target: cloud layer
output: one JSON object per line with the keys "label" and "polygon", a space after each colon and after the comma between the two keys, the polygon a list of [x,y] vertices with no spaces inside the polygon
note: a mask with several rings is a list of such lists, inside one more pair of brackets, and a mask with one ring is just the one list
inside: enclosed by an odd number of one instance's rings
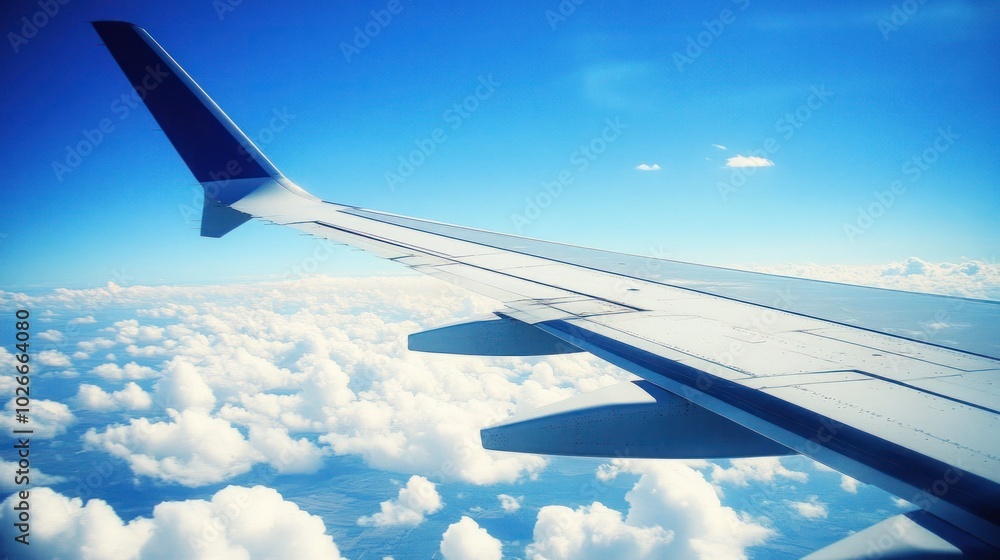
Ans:
{"label": "cloud layer", "polygon": [[[36,488],[31,495],[32,524],[29,545],[19,552],[27,559],[76,558],[91,560],[179,560],[221,558],[246,558],[279,560],[287,558],[319,558],[335,560],[343,558],[321,519],[302,510],[271,488],[230,486],[215,493],[210,500],[192,500],[160,503],[154,509],[151,518],[139,517],[125,523],[107,502],[95,498],[84,504],[79,498],[68,498],[48,488]],[[10,496],[0,507],[0,529],[5,543],[11,543],[14,536],[11,516],[14,496]]]}

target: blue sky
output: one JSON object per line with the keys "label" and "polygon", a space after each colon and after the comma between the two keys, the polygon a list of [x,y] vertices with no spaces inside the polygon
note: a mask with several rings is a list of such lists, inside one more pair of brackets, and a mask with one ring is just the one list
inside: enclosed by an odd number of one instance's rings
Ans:
{"label": "blue sky", "polygon": [[[198,187],[144,108],[124,110],[116,100],[128,90],[124,79],[86,21],[121,18],[145,26],[291,180],[329,200],[466,225],[618,250],[714,264],[883,263],[915,256],[932,261],[994,258],[1000,197],[995,178],[998,76],[990,54],[997,51],[1000,8],[989,2],[930,1],[911,14],[891,3],[847,2],[804,10],[798,3],[741,1],[638,6],[621,3],[586,3],[558,18],[559,4],[513,3],[472,7],[404,1],[384,26],[373,22],[372,10],[386,10],[387,3],[135,3],[115,7],[68,3],[29,39],[23,23],[41,8],[34,2],[5,3],[3,20],[8,42],[0,51],[4,80],[3,163],[8,183],[0,200],[4,213],[0,280],[10,287],[197,282],[278,278],[313,252],[315,245],[279,228],[250,223],[221,240],[201,239],[184,207],[197,208]],[[389,265],[341,248],[320,270],[339,275],[401,272]],[[444,134],[421,164],[391,189],[385,176],[438,128]],[[769,167],[727,168],[728,158],[757,155],[774,163]],[[81,141],[86,152],[70,172],[55,172],[53,162],[64,163]],[[542,186],[564,170],[571,179],[552,200]],[[621,123],[610,142],[598,141],[610,121]],[[96,142],[92,133],[107,118],[113,129]],[[367,26],[378,34],[359,40],[355,29]]]}

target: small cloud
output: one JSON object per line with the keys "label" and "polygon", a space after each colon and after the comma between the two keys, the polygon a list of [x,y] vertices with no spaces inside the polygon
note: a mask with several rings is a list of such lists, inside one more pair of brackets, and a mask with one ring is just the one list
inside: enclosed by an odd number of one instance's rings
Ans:
{"label": "small cloud", "polygon": [[397,499],[384,501],[380,505],[381,511],[369,516],[364,516],[358,519],[358,525],[383,527],[388,526],[400,526],[415,527],[423,522],[426,514],[432,514],[442,509],[443,505],[435,484],[424,477],[414,474],[399,492]]}
{"label": "small cloud", "polygon": [[71,365],[70,358],[57,350],[44,350],[37,355],[37,361],[44,366],[55,367],[67,367]]}
{"label": "small cloud", "polygon": [[840,487],[845,491],[852,494],[857,494],[858,490],[859,482],[858,480],[853,478],[846,475],[842,475]]}
{"label": "small cloud", "polygon": [[748,156],[738,155],[727,159],[726,166],[729,167],[763,167],[774,166],[774,162],[769,159],[757,156]]}
{"label": "small cloud", "polygon": [[800,515],[808,519],[815,519],[826,518],[828,515],[827,505],[819,501],[818,497],[814,495],[803,502],[790,502],[790,506]]}
{"label": "small cloud", "polygon": [[893,497],[893,502],[896,507],[903,509],[914,507],[912,503],[904,499],[896,497]]}
{"label": "small cloud", "polygon": [[718,144],[712,144],[712,146],[720,150],[727,150],[726,146],[725,146]]}
{"label": "small cloud", "polygon": [[59,331],[50,329],[42,332],[36,335],[37,338],[48,341],[53,342],[61,342],[64,338],[63,334]]}
{"label": "small cloud", "polygon": [[89,324],[96,323],[96,319],[92,316],[88,315],[83,317],[75,318],[67,322],[71,325],[80,324]]}
{"label": "small cloud", "polygon": [[653,164],[641,163],[634,168],[641,171],[656,171],[661,169],[660,164]]}
{"label": "small cloud", "polygon": [[523,499],[523,496],[515,497],[505,494],[501,494],[497,496],[500,502],[502,509],[507,513],[512,513],[518,511],[521,507],[521,503]]}

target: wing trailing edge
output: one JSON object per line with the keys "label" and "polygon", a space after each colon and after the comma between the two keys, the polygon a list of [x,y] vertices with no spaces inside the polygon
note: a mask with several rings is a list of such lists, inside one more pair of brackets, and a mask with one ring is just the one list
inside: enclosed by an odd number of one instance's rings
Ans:
{"label": "wing trailing edge", "polygon": [[610,386],[512,417],[480,431],[484,449],[558,455],[633,458],[708,459],[787,455],[795,453],[778,443],[645,381],[632,381]]}

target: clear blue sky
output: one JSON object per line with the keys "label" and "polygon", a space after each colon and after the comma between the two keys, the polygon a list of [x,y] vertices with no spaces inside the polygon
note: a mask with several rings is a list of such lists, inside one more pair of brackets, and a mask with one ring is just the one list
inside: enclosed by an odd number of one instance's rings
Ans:
{"label": "clear blue sky", "polygon": [[[316,245],[292,232],[252,222],[221,240],[203,239],[178,207],[194,203],[198,186],[144,108],[125,110],[116,102],[128,85],[87,21],[124,19],[145,27],[294,182],[329,200],[494,230],[519,232],[513,215],[525,213],[526,199],[546,202],[542,185],[568,170],[572,183],[520,232],[530,236],[711,264],[812,262],[866,264],[917,256],[927,260],[994,259],[1000,236],[998,71],[1000,6],[993,2],[931,1],[909,15],[889,2],[822,3],[737,1],[656,3],[586,2],[560,20],[558,2],[507,2],[472,7],[450,2],[402,1],[387,25],[372,23],[371,10],[386,10],[388,2],[242,2],[220,14],[223,1],[135,2],[113,8],[71,1],[51,17],[37,16],[38,2],[4,2],[0,71],[3,79],[0,165],[7,172],[1,200],[0,280],[4,288],[216,281],[280,276],[312,253]],[[439,127],[445,135],[421,166],[390,190],[385,175]],[[347,275],[396,270],[342,249],[320,271]],[[114,128],[60,178],[52,168],[107,118]],[[577,151],[602,134],[609,118],[628,125],[585,167]],[[739,155],[766,157],[774,166],[730,169],[725,161]],[[891,190],[894,180],[906,189],[889,202],[873,193]],[[29,39],[22,17],[47,22]],[[355,28],[367,26],[378,35],[357,42]],[[465,100],[473,110],[462,117],[448,110]],[[875,220],[859,219],[858,207],[874,209]],[[847,235],[844,224],[860,225],[861,234]],[[637,171],[644,162],[660,170]]]}

